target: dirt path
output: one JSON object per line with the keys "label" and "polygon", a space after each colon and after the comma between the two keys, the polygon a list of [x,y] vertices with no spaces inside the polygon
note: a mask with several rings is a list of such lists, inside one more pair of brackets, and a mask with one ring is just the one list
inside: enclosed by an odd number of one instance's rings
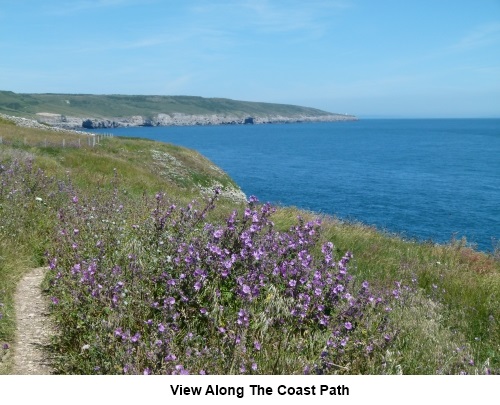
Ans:
{"label": "dirt path", "polygon": [[47,355],[42,348],[49,344],[52,331],[49,321],[48,314],[48,303],[41,290],[41,283],[45,275],[46,268],[37,268],[24,276],[19,283],[14,297],[16,312],[17,330],[13,356],[13,374],[24,375],[35,375],[52,374],[52,369]]}

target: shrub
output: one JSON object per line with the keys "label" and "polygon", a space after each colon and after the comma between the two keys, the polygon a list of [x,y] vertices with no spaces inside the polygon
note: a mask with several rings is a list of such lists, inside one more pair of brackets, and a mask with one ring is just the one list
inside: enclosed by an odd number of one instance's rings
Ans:
{"label": "shrub", "polygon": [[141,212],[133,208],[127,211],[115,192],[106,206],[95,201],[82,203],[74,196],[69,208],[61,211],[60,248],[51,256],[53,308],[61,326],[59,344],[63,351],[74,354],[60,363],[61,371],[76,373],[197,373],[230,374],[262,373],[269,374],[374,372],[391,337],[386,307],[395,296],[373,293],[366,281],[357,287],[348,267],[352,255],[349,251],[339,260],[334,259],[332,242],[325,243],[318,258],[310,252],[319,238],[320,225],[318,221],[306,222],[301,219],[287,232],[276,231],[270,217],[274,210],[269,204],[259,205],[253,196],[242,214],[234,211],[222,225],[206,222],[206,214],[214,208],[217,192],[201,210],[195,202],[179,209],[159,193],[153,201],[143,200],[143,207],[149,207],[150,215],[140,221]]}

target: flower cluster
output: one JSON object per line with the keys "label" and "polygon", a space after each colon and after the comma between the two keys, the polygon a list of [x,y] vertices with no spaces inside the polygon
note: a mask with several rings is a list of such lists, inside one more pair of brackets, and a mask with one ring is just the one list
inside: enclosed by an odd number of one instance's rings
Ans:
{"label": "flower cluster", "polygon": [[[370,283],[355,277],[358,273],[352,253],[339,251],[324,235],[319,220],[305,221],[299,217],[290,229],[276,227],[273,222],[275,209],[267,203],[262,205],[252,196],[244,208],[230,212],[215,206],[218,192],[204,205],[172,203],[163,193],[138,199],[119,189],[116,180],[90,196],[73,188],[69,175],[62,181],[50,178],[41,170],[35,169],[27,153],[24,159],[0,160],[0,357],[9,350],[15,328],[12,300],[16,266],[10,266],[17,258],[31,255],[36,262],[43,263],[43,253],[48,249],[46,260],[50,268],[49,302],[58,330],[56,346],[58,372],[77,374],[198,374],[397,373],[420,370],[411,366],[424,363],[420,348],[427,344],[427,360],[434,358],[427,370],[443,373],[497,372],[488,359],[479,361],[461,335],[449,329],[439,317],[446,309],[443,299],[445,291],[437,277],[415,275],[410,288],[397,282],[390,288],[372,277]],[[489,327],[495,328],[495,317],[490,315]],[[420,287],[428,282],[427,296]],[[420,314],[431,311],[424,320]],[[435,341],[441,342],[435,351]]]}
{"label": "flower cluster", "polygon": [[[342,372],[338,365],[349,361],[353,350],[368,354],[383,348],[389,339],[384,339],[386,319],[382,317],[377,328],[369,328],[366,321],[368,312],[384,312],[384,306],[392,298],[374,294],[365,281],[356,292],[355,281],[348,268],[353,253],[348,252],[336,261],[332,242],[323,243],[321,253],[313,251],[319,239],[321,226],[319,221],[306,222],[301,218],[286,232],[277,231],[271,219],[275,209],[269,204],[259,205],[256,197],[251,197],[242,213],[234,211],[222,223],[206,221],[214,207],[218,192],[200,210],[195,202],[179,208],[160,193],[143,204],[150,209],[150,215],[141,221],[129,221],[140,216],[137,212],[127,211],[115,192],[106,205],[72,196],[67,209],[60,211],[59,249],[50,256],[52,307],[63,329],[60,345],[87,348],[82,352],[78,372],[153,374],[218,373],[259,373]],[[362,348],[350,338],[363,330],[370,332]]]}

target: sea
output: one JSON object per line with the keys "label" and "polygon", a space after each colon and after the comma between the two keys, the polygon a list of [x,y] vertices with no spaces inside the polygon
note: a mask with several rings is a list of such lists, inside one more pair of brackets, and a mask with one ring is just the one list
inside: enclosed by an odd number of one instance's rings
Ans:
{"label": "sea", "polygon": [[500,119],[361,119],[347,122],[169,127],[139,127],[104,129],[100,131],[118,136],[140,137],[180,145],[197,150],[227,172],[248,196],[254,195],[261,201],[283,206],[293,206],[349,221],[360,222],[411,240],[445,243],[465,237],[467,242],[479,250],[491,252],[500,245]]}

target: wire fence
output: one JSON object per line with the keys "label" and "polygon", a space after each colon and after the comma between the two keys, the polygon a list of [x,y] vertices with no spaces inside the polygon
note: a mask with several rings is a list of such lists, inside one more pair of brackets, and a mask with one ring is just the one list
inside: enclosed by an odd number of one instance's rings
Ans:
{"label": "wire fence", "polygon": [[113,138],[112,134],[90,134],[84,138],[71,136],[67,138],[54,139],[53,137],[41,139],[39,138],[35,139],[26,137],[12,139],[11,137],[7,138],[0,136],[0,145],[28,146],[45,147],[81,148],[82,147],[95,147],[100,145],[105,138]]}

